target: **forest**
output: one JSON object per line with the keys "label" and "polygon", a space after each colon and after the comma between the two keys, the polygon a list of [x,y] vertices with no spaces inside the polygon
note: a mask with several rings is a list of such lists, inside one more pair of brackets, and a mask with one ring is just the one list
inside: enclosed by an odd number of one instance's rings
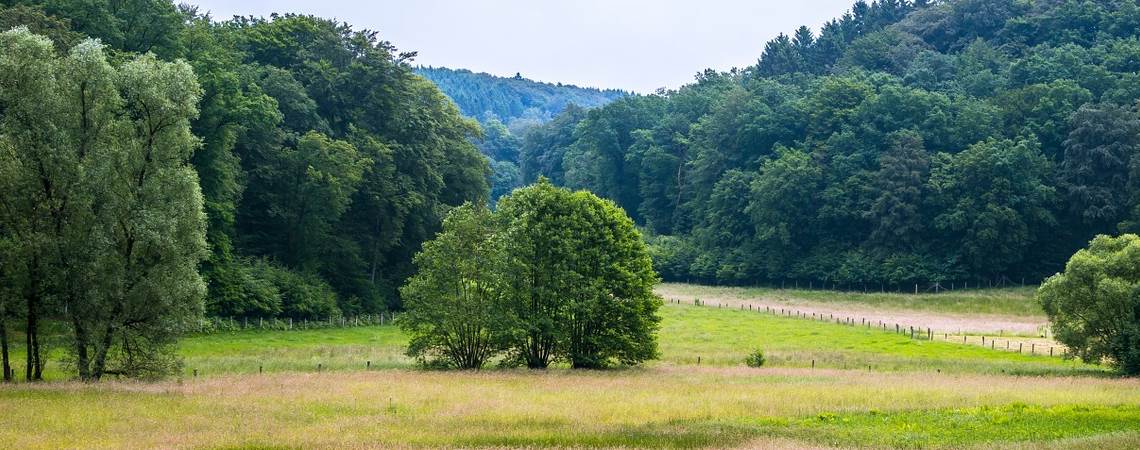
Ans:
{"label": "forest", "polygon": [[508,125],[514,134],[521,134],[527,127],[547,122],[571,105],[586,108],[598,107],[630,94],[622,90],[581,87],[568,84],[539,82],[524,78],[521,73],[509,78],[474,72],[464,69],[452,69],[441,67],[419,66],[414,72],[433,82],[456,104],[464,115],[485,122],[490,119],[495,119]]}
{"label": "forest", "polygon": [[[100,1],[45,0],[0,2],[0,27],[7,32],[1,59],[9,77],[0,92],[3,151],[2,287],[0,315],[25,321],[30,378],[41,376],[38,337],[42,327],[73,323],[74,349],[91,348],[92,365],[110,357],[135,374],[163,368],[132,366],[131,344],[166,343],[159,335],[177,332],[181,325],[154,326],[154,317],[180,321],[202,316],[324,319],[400,308],[396,290],[413,271],[412,259],[422,242],[435,234],[448,207],[488,198],[489,164],[472,142],[481,132],[433,84],[412,72],[411,57],[371,32],[331,20],[294,14],[216,20],[189,6],[154,0]],[[166,170],[187,170],[196,175],[194,183],[170,192],[161,188]],[[168,300],[179,308],[172,314],[140,307],[164,290],[180,293]],[[138,178],[111,189],[88,175],[102,170]],[[164,215],[174,197],[190,209]],[[150,148],[182,149],[158,159]],[[158,238],[174,230],[184,234],[181,242]],[[122,203],[120,209],[98,214],[101,205]],[[191,212],[197,201],[205,215],[201,222]],[[165,264],[179,268],[168,273],[149,272]],[[87,149],[105,145],[111,157]],[[51,38],[47,47],[28,32]],[[118,157],[123,167],[101,167]],[[197,243],[194,230],[203,230],[205,242]],[[67,69],[92,65],[94,73]],[[152,79],[130,83],[128,75]],[[103,354],[114,346],[126,352]],[[118,131],[138,127],[132,136]]]}
{"label": "forest", "polygon": [[492,202],[524,184],[519,166],[519,154],[523,137],[530,129],[548,122],[557,115],[567,111],[598,107],[630,94],[619,90],[609,89],[583,88],[571,85],[536,82],[522,77],[503,78],[484,73],[431,67],[418,67],[415,72],[436,84],[459,108],[465,116],[478,120],[482,129],[482,136],[474,140],[481,153],[489,159],[492,173],[490,180]]}
{"label": "forest", "polygon": [[971,0],[941,2],[884,0],[855,3],[849,12],[825,24],[817,34],[805,26],[767,42],[756,65],[727,72],[703,71],[686,87],[658,94],[626,97],[594,110],[571,109],[523,136],[519,164],[523,183],[545,176],[559,184],[589,190],[619,203],[649,233],[656,268],[666,280],[727,284],[799,285],[857,290],[903,289],[1035,283],[1060,270],[1070,255],[1096,235],[1136,231],[1140,225],[1140,117],[1136,114],[1140,92],[1140,9],[1133,0],[1061,1]]}

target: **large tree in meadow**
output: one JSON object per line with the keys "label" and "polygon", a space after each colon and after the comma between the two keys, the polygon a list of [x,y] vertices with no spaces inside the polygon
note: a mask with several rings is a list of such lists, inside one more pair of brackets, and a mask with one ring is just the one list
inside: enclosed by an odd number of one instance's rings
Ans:
{"label": "large tree in meadow", "polygon": [[43,363],[37,336],[38,320],[47,314],[71,328],[69,348],[79,378],[94,381],[109,373],[137,376],[164,375],[176,366],[172,345],[177,334],[201,314],[205,286],[197,270],[205,251],[205,219],[198,179],[188,160],[200,143],[190,132],[190,120],[196,116],[201,92],[191,68],[183,62],[163,63],[148,54],[113,66],[97,41],[87,40],[74,47],[66,57],[57,56],[50,42],[21,28],[0,35],[0,106],[0,171],[4,172],[2,227],[15,245],[5,252],[4,276],[21,281],[28,335],[28,378],[41,376]]}
{"label": "large tree in meadow", "polygon": [[641,236],[627,215],[612,202],[583,191],[575,192],[555,187],[542,178],[536,185],[521,189],[500,200],[497,213],[506,226],[508,267],[512,283],[509,304],[525,328],[513,345],[515,350],[530,368],[545,368],[554,358],[568,361],[575,367],[601,367],[615,363],[634,364],[657,357],[655,333],[660,319],[656,313],[661,301],[652,291],[656,276]]}

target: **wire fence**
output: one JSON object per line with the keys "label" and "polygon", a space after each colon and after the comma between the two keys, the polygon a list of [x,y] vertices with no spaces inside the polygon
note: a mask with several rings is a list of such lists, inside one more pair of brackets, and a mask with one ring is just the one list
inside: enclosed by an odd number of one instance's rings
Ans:
{"label": "wire fence", "polygon": [[192,331],[199,334],[206,334],[252,330],[268,330],[281,331],[360,327],[389,325],[395,322],[397,314],[393,312],[384,312],[375,314],[364,314],[352,316],[333,316],[323,319],[264,318],[211,317],[200,320],[197,327]]}
{"label": "wire fence", "polygon": [[[758,305],[741,303],[738,308],[743,311],[753,311],[764,314],[824,322],[833,322],[838,325],[867,328],[903,335],[915,340],[940,341],[965,345],[976,345],[996,350],[1015,352],[1030,355],[1069,358],[1067,347],[1054,343],[1043,343],[1000,336],[996,337],[983,334],[936,332],[930,327],[909,325],[895,322],[842,316],[812,312],[805,312],[790,308],[778,308],[767,305],[762,308]],[[734,306],[724,303],[709,303],[697,298],[688,303],[682,299],[670,298],[667,302],[677,304],[686,304],[730,310]]]}

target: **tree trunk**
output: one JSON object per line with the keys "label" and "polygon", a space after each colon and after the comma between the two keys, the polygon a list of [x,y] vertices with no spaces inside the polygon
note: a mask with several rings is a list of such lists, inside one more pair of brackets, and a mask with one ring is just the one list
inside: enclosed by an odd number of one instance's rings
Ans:
{"label": "tree trunk", "polygon": [[37,303],[37,295],[33,294],[27,298],[27,309],[25,342],[26,348],[26,358],[25,377],[26,381],[33,381],[41,379],[35,368],[42,366],[39,362],[38,330]]}
{"label": "tree trunk", "polygon": [[9,383],[13,381],[13,376],[10,363],[9,354],[9,345],[6,325],[4,317],[0,317],[0,359],[2,359],[2,371],[3,381]]}
{"label": "tree trunk", "polygon": [[38,336],[38,311],[41,299],[41,282],[39,274],[39,255],[34,255],[32,260],[30,277],[26,293],[26,334],[25,338],[26,350],[26,358],[25,377],[26,381],[33,381],[42,380],[42,366]]}
{"label": "tree trunk", "polygon": [[90,364],[90,358],[88,353],[89,343],[89,337],[87,331],[83,326],[79,319],[73,315],[72,320],[74,329],[78,371],[80,379],[84,381],[91,381]]}
{"label": "tree trunk", "polygon": [[113,341],[114,325],[108,325],[108,326],[102,338],[101,346],[96,350],[96,354],[91,367],[89,375],[91,381],[99,381],[106,370],[106,358]]}
{"label": "tree trunk", "polygon": [[34,372],[33,379],[37,381],[42,381],[43,379],[42,373],[44,365],[43,356],[43,352],[40,344],[38,332],[38,318],[37,316],[36,333],[32,337],[32,342],[34,346],[34,351],[35,357],[33,361],[33,368]]}

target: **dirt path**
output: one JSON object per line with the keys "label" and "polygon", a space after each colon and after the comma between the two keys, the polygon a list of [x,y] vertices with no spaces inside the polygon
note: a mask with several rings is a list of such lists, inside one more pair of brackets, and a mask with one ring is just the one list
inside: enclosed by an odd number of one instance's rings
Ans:
{"label": "dirt path", "polygon": [[857,324],[867,320],[874,324],[884,323],[891,327],[897,324],[903,327],[913,326],[924,330],[929,327],[935,333],[961,334],[1014,335],[1026,336],[1041,335],[1048,321],[1043,317],[990,314],[972,314],[922,311],[838,302],[827,302],[771,295],[744,297],[732,295],[718,295],[714,292],[704,292],[699,295],[659,285],[656,292],[668,301],[673,300],[691,304],[698,299],[706,305],[736,308],[769,309],[799,312],[810,317],[814,314],[818,317],[852,318]]}

